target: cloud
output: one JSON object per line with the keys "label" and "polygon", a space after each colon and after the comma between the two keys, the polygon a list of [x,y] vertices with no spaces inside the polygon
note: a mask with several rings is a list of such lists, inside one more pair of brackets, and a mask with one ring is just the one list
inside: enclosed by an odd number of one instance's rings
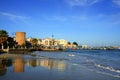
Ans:
{"label": "cloud", "polygon": [[105,24],[110,27],[111,25],[111,27],[115,27],[116,25],[116,27],[120,25],[120,13],[115,13],[117,14],[102,14],[94,15],[96,16],[92,18],[95,19],[97,22],[98,20],[99,25],[100,24],[106,25]]}
{"label": "cloud", "polygon": [[112,2],[119,6],[120,6],[120,0],[112,0]]}
{"label": "cloud", "polygon": [[48,17],[45,17],[46,20],[53,21],[66,21],[68,19],[66,17],[62,16],[52,16]]}
{"label": "cloud", "polygon": [[17,15],[5,12],[0,12],[0,15],[6,17],[11,20],[15,22],[20,21],[24,22],[25,23],[26,23],[26,19],[28,19],[28,17]]}
{"label": "cloud", "polygon": [[118,14],[114,14],[109,16],[110,18],[111,23],[116,25],[120,25],[120,13],[116,13]]}
{"label": "cloud", "polygon": [[89,20],[89,16],[85,15],[79,15],[75,16],[71,16],[70,17],[69,16],[70,20],[75,21],[84,21]]}
{"label": "cloud", "polygon": [[77,21],[84,21],[89,20],[89,16],[85,15],[75,15],[73,16],[44,16],[44,19],[50,21],[56,21],[61,22],[74,21],[74,22]]}
{"label": "cloud", "polygon": [[65,0],[67,4],[68,4],[73,7],[74,6],[84,6],[82,7],[86,6],[89,6],[94,4],[100,1],[101,0]]}

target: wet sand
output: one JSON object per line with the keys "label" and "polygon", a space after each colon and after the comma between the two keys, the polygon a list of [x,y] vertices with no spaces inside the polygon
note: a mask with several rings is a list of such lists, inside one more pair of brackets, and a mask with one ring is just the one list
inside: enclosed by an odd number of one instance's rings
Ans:
{"label": "wet sand", "polygon": [[[4,74],[0,75],[0,80],[120,80],[120,78],[114,77],[111,75],[98,72],[93,71],[81,65],[71,63],[67,60],[56,59],[52,58],[51,59],[47,58],[36,58],[36,56],[32,56],[31,58],[23,58],[24,57],[27,55],[15,54],[1,54],[0,56],[0,60],[2,61],[3,58],[6,59],[4,58],[8,59],[12,58],[13,59],[8,62],[11,62],[11,66],[7,66],[6,62],[4,65],[2,62],[1,61],[0,67],[0,74],[1,72],[3,73],[4,71]],[[28,55],[26,56],[28,57]]]}
{"label": "wet sand", "polygon": [[4,54],[0,54],[0,59],[5,58],[16,58],[24,56],[21,54],[14,54],[2,53]]}

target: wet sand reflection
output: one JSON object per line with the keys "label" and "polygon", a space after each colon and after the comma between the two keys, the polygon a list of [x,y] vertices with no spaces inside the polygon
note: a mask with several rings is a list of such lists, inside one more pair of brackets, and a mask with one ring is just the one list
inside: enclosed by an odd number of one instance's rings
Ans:
{"label": "wet sand reflection", "polygon": [[15,59],[13,64],[14,66],[14,72],[24,72],[24,60],[22,58],[19,58]]}
{"label": "wet sand reflection", "polygon": [[12,65],[12,60],[10,59],[0,59],[0,76],[4,76],[5,75],[7,71],[7,67],[13,66]]}
{"label": "wet sand reflection", "polygon": [[37,59],[39,60],[36,59],[34,60],[29,60],[26,62],[27,66],[31,66],[34,67],[39,66],[44,67],[50,70],[52,69],[56,69],[60,71],[64,71],[66,68],[66,64],[64,60],[60,60],[50,59]]}
{"label": "wet sand reflection", "polygon": [[26,68],[26,71],[29,69],[24,67],[31,66],[32,66],[31,70],[32,68],[34,71],[34,67],[44,67],[46,69],[50,70],[55,69],[59,71],[65,71],[66,70],[66,66],[67,66],[65,62],[65,60],[51,59],[26,59],[20,58],[17,58],[13,59],[0,59],[0,76],[2,76],[6,74],[7,72],[7,67],[12,67],[12,66],[14,67],[10,69],[14,69],[12,70],[15,74],[16,73],[24,72]]}

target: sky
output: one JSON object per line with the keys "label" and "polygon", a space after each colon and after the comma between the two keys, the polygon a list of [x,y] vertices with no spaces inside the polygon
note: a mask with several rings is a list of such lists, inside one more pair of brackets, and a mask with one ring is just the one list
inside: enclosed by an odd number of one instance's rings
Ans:
{"label": "sky", "polygon": [[27,38],[31,37],[44,39],[43,38],[51,37],[53,34],[55,39],[64,39],[72,43],[72,42],[76,41],[79,45],[83,45],[84,44],[92,46],[120,46],[120,0],[0,0],[0,30],[6,30],[9,34],[10,36],[14,36],[16,31],[25,32],[26,32],[26,36]]}

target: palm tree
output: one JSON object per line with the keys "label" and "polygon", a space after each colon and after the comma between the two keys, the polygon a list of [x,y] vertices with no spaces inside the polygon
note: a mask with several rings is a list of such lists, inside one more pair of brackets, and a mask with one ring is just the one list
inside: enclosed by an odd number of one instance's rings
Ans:
{"label": "palm tree", "polygon": [[69,45],[72,43],[68,42],[68,46]]}
{"label": "palm tree", "polygon": [[78,46],[78,43],[77,42],[73,42],[74,45]]}
{"label": "palm tree", "polygon": [[8,32],[4,30],[0,30],[0,37],[8,37]]}
{"label": "palm tree", "polygon": [[[0,30],[0,41],[1,39],[0,43],[2,46],[2,50],[4,47],[4,43],[7,42],[8,34],[8,32],[4,30]],[[6,43],[5,45],[7,45]]]}
{"label": "palm tree", "polygon": [[31,43],[34,48],[35,47],[36,47],[38,43],[38,39],[34,38],[31,40]]}

